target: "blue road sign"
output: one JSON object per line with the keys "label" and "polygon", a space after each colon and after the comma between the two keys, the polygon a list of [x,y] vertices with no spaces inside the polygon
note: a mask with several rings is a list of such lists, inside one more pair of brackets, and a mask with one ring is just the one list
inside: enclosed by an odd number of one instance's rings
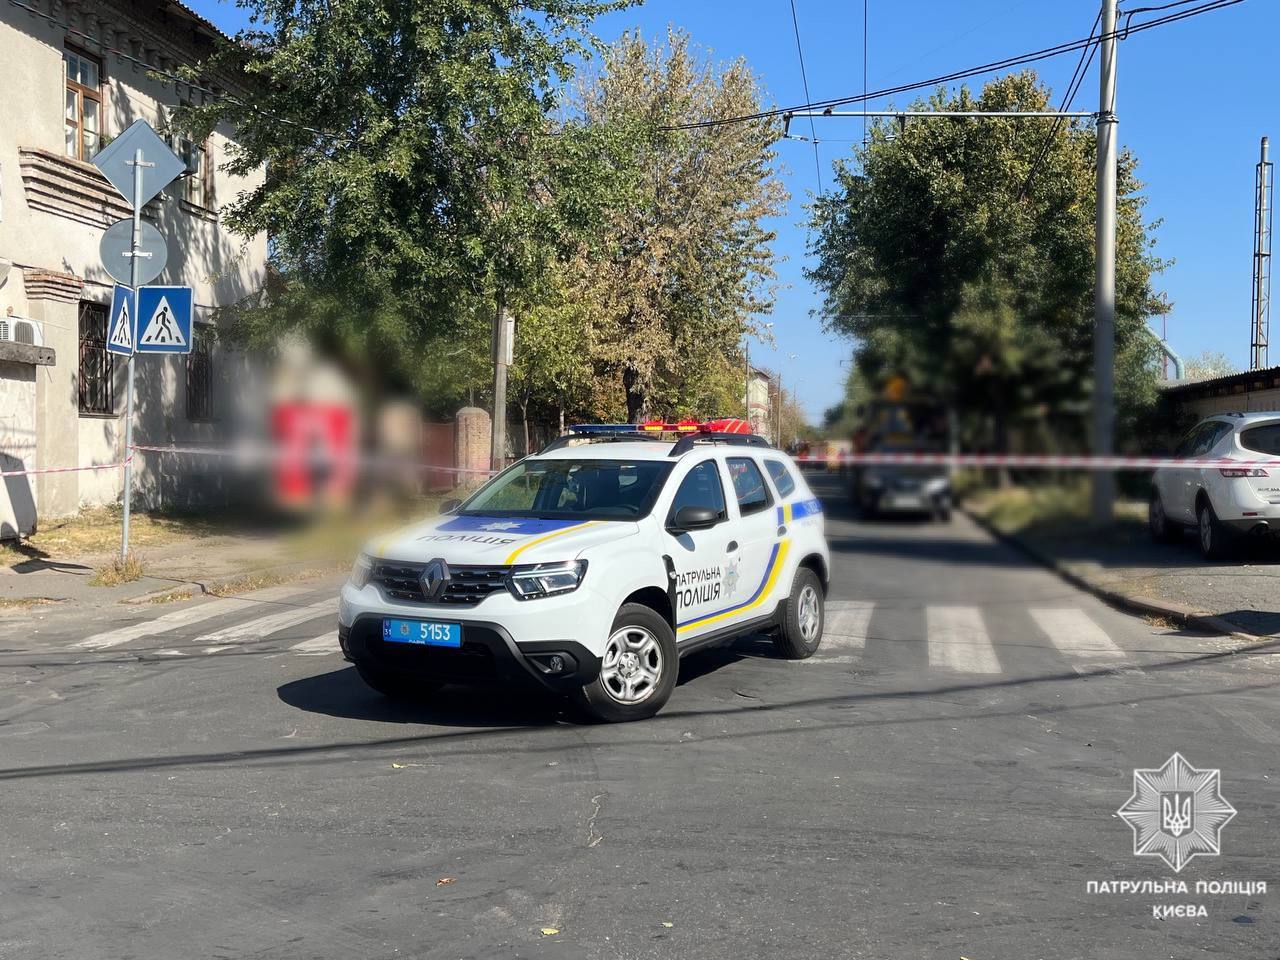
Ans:
{"label": "blue road sign", "polygon": [[140,353],[189,353],[192,347],[193,297],[191,288],[184,286],[143,286],[138,288],[135,336],[136,350]]}
{"label": "blue road sign", "polygon": [[136,304],[134,291],[126,286],[117,285],[113,288],[108,325],[107,350],[114,353],[129,355],[133,353],[135,340],[134,321],[136,314]]}

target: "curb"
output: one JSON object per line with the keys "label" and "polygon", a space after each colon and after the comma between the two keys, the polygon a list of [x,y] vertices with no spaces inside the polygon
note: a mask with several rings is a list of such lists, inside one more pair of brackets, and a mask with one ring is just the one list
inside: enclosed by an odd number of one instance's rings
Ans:
{"label": "curb", "polygon": [[319,567],[308,561],[293,561],[288,563],[203,580],[187,581],[175,581],[175,585],[162,587],[139,595],[121,599],[119,603],[132,604],[147,604],[160,597],[173,597],[175,603],[182,599],[175,595],[186,594],[188,599],[213,593],[246,578],[255,577],[278,577],[301,580],[311,578],[303,575],[310,573],[314,578],[338,571]]}
{"label": "curb", "polygon": [[1116,607],[1132,612],[1165,617],[1181,625],[1235,638],[1248,642],[1259,642],[1269,638],[1243,631],[1222,617],[1183,604],[1124,592],[1105,585],[1069,569],[1066,565],[1016,535],[999,530],[985,518],[962,505],[961,511],[995,539],[1017,550],[1054,573],[1066,582]]}

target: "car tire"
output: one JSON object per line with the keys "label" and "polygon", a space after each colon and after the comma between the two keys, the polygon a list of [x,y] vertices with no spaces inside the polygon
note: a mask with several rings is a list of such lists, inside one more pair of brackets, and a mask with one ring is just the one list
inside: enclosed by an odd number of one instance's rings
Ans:
{"label": "car tire", "polygon": [[1182,539],[1182,529],[1168,518],[1158,491],[1153,490],[1150,497],[1148,515],[1148,527],[1152,539],[1160,543],[1176,543]]}
{"label": "car tire", "polygon": [[355,663],[357,671],[364,682],[374,690],[389,699],[399,702],[420,702],[443,687],[443,683],[432,681],[425,681],[413,675],[389,670],[367,661]]}
{"label": "car tire", "polygon": [[645,719],[654,715],[664,706],[674,689],[679,671],[679,659],[674,631],[666,619],[650,607],[628,602],[621,607],[614,620],[602,659],[600,673],[595,680],[574,691],[571,696],[578,707],[588,718],[600,722],[626,722]]}
{"label": "car tire", "polygon": [[1201,505],[1197,513],[1198,521],[1198,537],[1202,555],[1206,560],[1215,561],[1227,559],[1231,556],[1234,547],[1230,531],[1217,517],[1211,503],[1206,500]]}
{"label": "car tire", "polygon": [[800,567],[796,572],[780,629],[774,638],[775,648],[782,657],[792,660],[802,660],[811,657],[818,649],[821,643],[825,622],[825,615],[822,582],[814,571],[806,567]]}

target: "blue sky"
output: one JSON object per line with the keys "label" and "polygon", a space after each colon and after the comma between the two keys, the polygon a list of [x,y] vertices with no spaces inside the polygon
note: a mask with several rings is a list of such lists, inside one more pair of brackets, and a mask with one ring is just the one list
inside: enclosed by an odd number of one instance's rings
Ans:
{"label": "blue sky", "polygon": [[[1174,304],[1167,321],[1170,343],[1186,358],[1207,350],[1222,351],[1241,369],[1248,365],[1254,167],[1261,135],[1271,135],[1280,153],[1280,125],[1274,43],[1280,32],[1280,5],[1268,0],[1248,0],[1238,5],[1137,34],[1119,44],[1117,109],[1121,144],[1136,152],[1146,189],[1148,218],[1159,219],[1157,254],[1176,262],[1156,281]],[[868,76],[871,89],[920,79],[1087,36],[1099,6],[1089,0],[868,0]],[[803,276],[806,237],[804,207],[817,181],[810,144],[784,141],[778,149],[792,198],[789,214],[777,222],[782,289],[773,317],[777,346],[752,345],[753,361],[781,371],[813,419],[839,399],[851,344],[825,334],[811,313],[819,299]],[[685,29],[715,60],[746,58],[777,105],[804,101],[788,0],[651,0],[643,5],[609,15],[598,23],[597,32],[608,40],[633,27],[658,37],[671,22]],[[862,4],[857,0],[796,0],[811,95],[816,100],[856,93],[863,87]],[[829,185],[830,165],[861,139],[861,120],[818,121],[823,182]],[[244,24],[244,12],[220,0],[187,0],[229,33]],[[1074,68],[1078,53],[1041,62],[1039,74],[1059,93]],[[1076,98],[1076,110],[1097,108],[1097,61]],[[1158,5],[1154,0],[1134,0],[1130,7]],[[1270,359],[1280,363],[1280,347]]]}

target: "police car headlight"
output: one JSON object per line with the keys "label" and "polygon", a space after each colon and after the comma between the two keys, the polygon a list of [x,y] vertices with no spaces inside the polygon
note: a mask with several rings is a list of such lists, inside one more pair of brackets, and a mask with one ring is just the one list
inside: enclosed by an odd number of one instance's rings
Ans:
{"label": "police car headlight", "polygon": [[369,581],[372,574],[373,564],[372,558],[362,552],[357,558],[353,566],[349,579],[350,584],[358,589],[362,589]]}
{"label": "police car headlight", "polygon": [[578,560],[566,562],[514,566],[508,577],[508,589],[518,600],[526,600],[566,593],[578,589],[587,568],[587,560]]}

